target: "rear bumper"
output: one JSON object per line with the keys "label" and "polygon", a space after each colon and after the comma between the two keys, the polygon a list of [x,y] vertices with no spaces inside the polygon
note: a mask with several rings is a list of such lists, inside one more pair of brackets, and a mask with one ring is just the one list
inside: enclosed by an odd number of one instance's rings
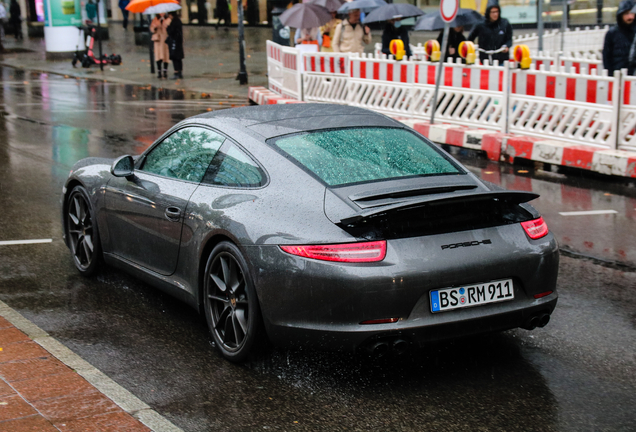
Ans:
{"label": "rear bumper", "polygon": [[349,326],[316,328],[272,326],[268,329],[268,334],[275,345],[294,347],[309,346],[323,350],[332,351],[355,351],[369,349],[378,342],[385,342],[390,346],[397,341],[405,341],[414,348],[422,348],[428,343],[444,340],[508,330],[520,327],[533,316],[545,313],[550,314],[554,311],[558,298],[556,293],[543,299],[535,305],[506,312],[434,324],[415,325],[407,320],[394,324],[387,324],[363,326]]}
{"label": "rear bumper", "polygon": [[[438,340],[521,327],[534,314],[553,313],[558,297],[556,290],[559,256],[557,243],[551,234],[537,241],[529,240],[519,224],[489,229],[408,239],[392,240],[387,243],[387,257],[380,263],[345,264],[313,260],[286,254],[277,246],[250,246],[247,251],[267,333],[273,342],[280,345],[311,345],[322,349],[352,351],[379,338],[402,338],[416,345]],[[431,312],[430,290],[501,280],[513,279],[514,300],[435,313]],[[440,247],[444,244],[483,239],[492,240],[486,245],[450,250]],[[360,324],[366,320],[397,318],[397,322],[386,324]],[[535,295],[548,291],[553,293],[536,300]]]}

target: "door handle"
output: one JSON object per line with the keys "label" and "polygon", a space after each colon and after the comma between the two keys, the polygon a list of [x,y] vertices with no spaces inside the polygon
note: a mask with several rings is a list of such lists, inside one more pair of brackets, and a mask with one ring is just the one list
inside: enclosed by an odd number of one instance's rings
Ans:
{"label": "door handle", "polygon": [[166,207],[165,214],[167,218],[168,219],[172,221],[179,221],[180,219],[181,213],[181,209],[172,206],[167,208]]}

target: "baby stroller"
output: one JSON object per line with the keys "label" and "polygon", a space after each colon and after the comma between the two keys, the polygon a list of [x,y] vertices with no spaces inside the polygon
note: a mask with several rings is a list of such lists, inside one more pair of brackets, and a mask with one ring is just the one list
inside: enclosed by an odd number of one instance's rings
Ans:
{"label": "baby stroller", "polygon": [[[88,68],[93,64],[97,64],[104,63],[102,64],[120,65],[122,61],[121,55],[111,54],[110,56],[103,54],[101,59],[96,58],[93,49],[96,31],[95,26],[91,25],[87,21],[87,25],[78,27],[78,33],[79,31],[77,49],[72,60],[73,67],[76,67],[77,63],[80,63],[83,68]],[[80,42],[84,35],[87,34],[86,39],[86,48],[83,52],[79,50]]]}

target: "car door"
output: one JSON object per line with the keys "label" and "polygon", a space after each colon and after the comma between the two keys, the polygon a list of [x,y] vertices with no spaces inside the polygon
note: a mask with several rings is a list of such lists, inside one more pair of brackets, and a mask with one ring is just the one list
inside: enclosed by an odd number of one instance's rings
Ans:
{"label": "car door", "polygon": [[144,155],[139,167],[130,178],[114,177],[109,181],[106,191],[107,220],[110,236],[111,253],[163,275],[170,275],[176,270],[185,211],[189,200],[203,178],[213,158],[223,143],[225,137],[209,129],[201,127],[186,127],[176,131],[154,146]]}

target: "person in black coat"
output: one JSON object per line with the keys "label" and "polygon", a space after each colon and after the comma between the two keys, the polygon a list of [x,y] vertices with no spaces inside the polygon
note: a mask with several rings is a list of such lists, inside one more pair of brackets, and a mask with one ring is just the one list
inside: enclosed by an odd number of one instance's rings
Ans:
{"label": "person in black coat", "polygon": [[[478,39],[479,48],[488,51],[497,50],[505,46],[505,48],[501,53],[492,54],[492,61],[498,60],[500,65],[509,59],[509,51],[512,46],[512,27],[508,20],[501,17],[501,11],[498,3],[489,3],[486,10],[485,17],[485,22],[477,25],[468,36],[468,40],[473,42]],[[488,54],[480,51],[479,55],[481,63],[490,58]]]}
{"label": "person in black coat", "polygon": [[174,12],[171,12],[172,20],[167,29],[168,36],[166,42],[169,48],[169,53],[170,59],[173,63],[174,71],[174,76],[170,79],[182,79],[184,51],[183,44],[183,28],[182,23],[178,15]]}
{"label": "person in black coat", "polygon": [[[455,63],[457,58],[461,58],[458,51],[460,43],[466,40],[465,36],[463,34],[463,25],[458,27],[450,28],[449,33],[446,52],[444,55],[443,61],[447,61],[449,58]],[[442,30],[438,36],[437,41],[439,42],[441,50],[443,43],[443,35],[444,31]]]}
{"label": "person in black coat", "polygon": [[21,8],[16,0],[12,0],[10,4],[10,19],[9,21],[14,31],[14,35],[16,39],[23,39],[22,29],[21,22]]}
{"label": "person in black coat", "polygon": [[216,10],[215,10],[217,21],[216,26],[217,30],[220,24],[221,20],[223,20],[226,27],[229,27],[231,21],[230,12],[230,5],[229,0],[216,0]]}
{"label": "person in black coat", "polygon": [[382,54],[391,55],[390,46],[390,42],[395,39],[401,39],[404,44],[405,55],[410,58],[412,55],[410,48],[410,44],[408,31],[406,27],[402,26],[401,20],[391,19],[386,22],[382,36]]}
{"label": "person in black coat", "polygon": [[616,15],[617,25],[612,27],[606,34],[603,49],[603,67],[608,70],[609,76],[613,75],[614,71],[627,67],[630,74],[634,73],[634,67],[629,64],[630,49],[635,38],[635,30],[634,25],[635,14],[631,11],[635,4],[633,0],[624,0],[619,5]]}

